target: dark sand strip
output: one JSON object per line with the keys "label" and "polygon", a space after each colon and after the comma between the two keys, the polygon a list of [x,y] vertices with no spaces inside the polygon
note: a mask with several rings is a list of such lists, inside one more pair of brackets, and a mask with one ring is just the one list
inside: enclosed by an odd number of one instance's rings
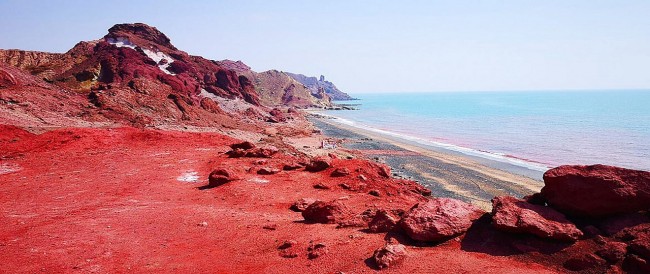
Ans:
{"label": "dark sand strip", "polygon": [[[334,122],[330,119],[311,117],[310,119],[322,132],[326,136],[345,140],[342,145],[348,149],[358,150],[364,155],[371,159],[388,164],[393,170],[393,176],[414,180],[431,189],[434,197],[446,197],[460,199],[474,204],[488,210],[492,207],[490,201],[494,196],[508,195],[518,197],[522,197],[539,191],[543,185],[542,181],[496,168],[505,165],[496,161],[489,166],[485,164],[486,159],[476,159],[451,151],[444,151],[440,149],[424,148],[406,140],[401,140],[374,132]],[[535,171],[526,171],[531,175],[541,177],[541,172]]]}

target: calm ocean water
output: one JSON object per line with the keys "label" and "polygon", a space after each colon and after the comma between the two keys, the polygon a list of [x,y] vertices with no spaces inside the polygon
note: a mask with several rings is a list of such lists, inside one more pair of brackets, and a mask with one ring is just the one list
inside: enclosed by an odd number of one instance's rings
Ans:
{"label": "calm ocean water", "polygon": [[383,131],[433,145],[476,154],[518,162],[542,169],[563,164],[608,164],[637,169],[650,170],[650,91],[620,91],[525,92],[476,92],[367,94],[359,96],[361,100],[344,103],[360,103],[359,110],[351,111],[329,111],[325,114],[341,118],[339,121],[356,126]]}

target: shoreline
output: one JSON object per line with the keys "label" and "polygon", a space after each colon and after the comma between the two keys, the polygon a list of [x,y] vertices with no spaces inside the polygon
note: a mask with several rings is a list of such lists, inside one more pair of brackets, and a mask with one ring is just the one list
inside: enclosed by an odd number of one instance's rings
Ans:
{"label": "shoreline", "polygon": [[[495,161],[437,147],[428,146],[409,140],[337,122],[328,116],[323,116],[319,113],[310,112],[308,119],[313,123],[315,127],[320,129],[324,137],[334,138],[343,140],[343,149],[338,149],[389,165],[393,171],[393,176],[416,181],[431,190],[434,197],[445,197],[463,200],[474,204],[487,210],[491,208],[491,199],[496,196],[508,195],[517,197],[521,197],[538,192],[543,186],[541,179],[542,171],[537,171],[507,163]],[[533,179],[536,175],[540,179]]]}

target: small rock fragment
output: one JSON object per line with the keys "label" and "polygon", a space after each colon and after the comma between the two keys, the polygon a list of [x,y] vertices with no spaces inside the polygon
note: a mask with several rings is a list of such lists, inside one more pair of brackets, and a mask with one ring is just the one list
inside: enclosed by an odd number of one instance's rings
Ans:
{"label": "small rock fragment", "polygon": [[302,198],[298,200],[291,205],[290,209],[297,212],[301,212],[305,210],[309,205],[313,204],[316,200],[312,198]]}
{"label": "small rock fragment", "polygon": [[317,172],[322,171],[332,166],[332,162],[331,158],[327,157],[318,157],[314,159],[306,166],[306,170],[312,172]]}
{"label": "small rock fragment", "polygon": [[343,167],[344,168],[338,168],[333,171],[330,176],[333,177],[342,177],[347,176],[351,173],[350,172],[347,168]]}
{"label": "small rock fragment", "polygon": [[342,201],[338,200],[328,202],[320,201],[316,201],[310,205],[302,212],[302,216],[304,217],[305,221],[313,223],[336,223],[342,221],[347,217],[352,215],[350,210]]}
{"label": "small rock fragment", "polygon": [[280,170],[276,168],[266,167],[262,168],[257,171],[257,174],[262,175],[271,175],[276,174],[280,172]]}
{"label": "small rock fragment", "polygon": [[307,250],[308,252],[308,259],[315,259],[324,255],[328,253],[328,251],[327,246],[323,243],[319,243],[315,244],[311,242]]}
{"label": "small rock fragment", "polygon": [[406,247],[401,244],[387,243],[385,246],[376,250],[373,255],[374,260],[377,265],[377,267],[381,269],[385,268],[392,267],[399,264],[403,261],[407,254]]}
{"label": "small rock fragment", "polygon": [[398,224],[399,219],[391,213],[385,210],[379,210],[375,215],[368,225],[368,229],[370,232],[377,233],[389,232]]}
{"label": "small rock fragment", "polygon": [[378,197],[382,195],[380,194],[379,190],[375,190],[377,189],[369,191],[369,193],[370,195]]}

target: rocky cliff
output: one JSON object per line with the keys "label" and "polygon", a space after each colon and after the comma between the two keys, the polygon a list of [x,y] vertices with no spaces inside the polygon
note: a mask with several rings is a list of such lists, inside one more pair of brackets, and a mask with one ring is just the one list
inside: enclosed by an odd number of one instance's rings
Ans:
{"label": "rocky cliff", "polygon": [[[329,97],[318,94],[314,96],[301,85],[283,73],[257,73],[241,62],[223,61],[219,62],[191,55],[176,48],[168,37],[157,29],[142,23],[120,24],[111,27],[104,37],[96,41],[80,42],[67,52],[62,54],[16,50],[0,50],[0,62],[5,65],[2,71],[3,79],[15,78],[16,73],[23,78],[31,77],[29,87],[19,84],[6,85],[0,93],[0,102],[28,101],[32,104],[49,104],[44,99],[64,93],[78,100],[86,101],[88,106],[84,108],[67,106],[61,108],[67,115],[85,120],[124,122],[139,125],[156,125],[174,123],[198,125],[232,124],[249,119],[265,121],[271,107],[281,105],[301,107],[325,107],[330,105]],[[37,114],[23,108],[24,115],[30,114],[35,121]],[[18,68],[23,72],[6,69],[6,66]],[[37,86],[42,87],[38,91],[29,93]],[[14,104],[14,108],[20,108],[20,104]]]}
{"label": "rocky cliff", "polygon": [[322,91],[326,93],[332,100],[354,100],[354,98],[347,94],[341,91],[330,81],[326,81],[324,76],[322,75],[318,78],[314,77],[310,77],[300,74],[289,73],[285,73],[305,86],[310,90],[312,94],[316,94]]}

